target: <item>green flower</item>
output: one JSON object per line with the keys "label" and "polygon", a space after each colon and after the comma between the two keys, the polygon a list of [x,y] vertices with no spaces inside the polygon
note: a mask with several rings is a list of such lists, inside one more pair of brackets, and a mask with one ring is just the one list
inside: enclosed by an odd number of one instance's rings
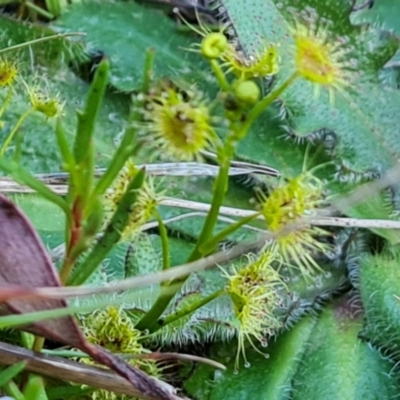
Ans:
{"label": "green flower", "polygon": [[236,357],[235,368],[237,371],[239,364],[240,355],[242,355],[246,366],[248,363],[245,352],[245,341],[247,340],[257,352],[261,352],[256,347],[254,343],[254,339],[265,347],[267,344],[267,337],[275,332],[282,325],[274,313],[280,299],[278,291],[282,284],[280,277],[277,271],[271,267],[271,262],[276,258],[273,252],[264,252],[256,259],[249,257],[249,264],[243,268],[233,268],[233,271],[229,273],[225,271],[224,274],[228,280],[226,290],[233,302],[236,319],[236,325],[238,337],[238,349]]}

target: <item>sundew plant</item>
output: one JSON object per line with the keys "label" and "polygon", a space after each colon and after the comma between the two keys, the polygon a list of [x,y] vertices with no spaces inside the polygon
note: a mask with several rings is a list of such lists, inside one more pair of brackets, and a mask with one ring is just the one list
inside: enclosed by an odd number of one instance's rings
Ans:
{"label": "sundew plant", "polygon": [[399,213],[400,149],[400,5],[394,0],[293,0],[11,1],[0,2],[0,397],[20,400],[71,399],[115,400],[130,399],[395,399],[400,397],[399,359],[400,333],[400,225]]}

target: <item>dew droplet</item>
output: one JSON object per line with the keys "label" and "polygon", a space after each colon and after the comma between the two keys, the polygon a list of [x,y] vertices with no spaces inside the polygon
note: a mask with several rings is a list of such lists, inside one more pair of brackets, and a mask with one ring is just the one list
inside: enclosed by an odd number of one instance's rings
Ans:
{"label": "dew droplet", "polygon": [[218,370],[214,372],[214,380],[216,380],[221,379],[223,375],[221,371]]}

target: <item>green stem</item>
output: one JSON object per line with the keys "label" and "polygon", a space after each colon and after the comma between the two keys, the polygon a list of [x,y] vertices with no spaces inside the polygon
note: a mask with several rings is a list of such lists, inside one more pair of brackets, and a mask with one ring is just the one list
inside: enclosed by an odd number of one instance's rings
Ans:
{"label": "green stem", "polygon": [[14,142],[14,153],[12,158],[14,162],[19,163],[20,163],[21,157],[22,157],[23,141],[23,135],[16,135]]}
{"label": "green stem", "polygon": [[142,93],[148,93],[151,84],[153,72],[154,62],[154,49],[149,49],[146,54],[144,67],[143,76],[142,87],[141,89]]}
{"label": "green stem", "polygon": [[211,67],[217,80],[219,85],[224,92],[228,91],[230,88],[229,82],[228,82],[224,73],[217,60],[211,59],[210,61]]}
{"label": "green stem", "polygon": [[30,108],[32,109],[27,110],[19,119],[14,127],[7,137],[0,149],[0,156],[3,156],[9,145],[17,132],[21,125],[24,121],[30,114],[34,112],[34,108]]}
{"label": "green stem", "polygon": [[45,338],[41,336],[35,336],[34,342],[32,348],[33,351],[40,352],[42,349],[44,344]]}
{"label": "green stem", "polygon": [[106,170],[102,176],[101,176],[96,185],[93,192],[92,197],[96,197],[103,195],[110,186],[130,156],[131,156],[134,149],[134,139],[136,135],[136,129],[132,127],[128,127],[125,132],[122,140],[114,156]]}
{"label": "green stem", "polygon": [[125,228],[129,220],[130,213],[134,206],[138,196],[139,190],[142,186],[145,178],[145,170],[140,170],[131,181],[128,186],[118,205],[117,209],[114,214],[103,235],[95,245],[87,257],[73,272],[69,278],[68,283],[70,285],[81,285],[88,279],[111,250],[120,239],[123,231]]}
{"label": "green stem", "polygon": [[100,111],[108,82],[108,76],[110,68],[109,60],[103,59],[98,66],[92,83],[90,86],[86,102],[85,108],[83,112],[78,112],[78,121],[76,135],[73,150],[74,156],[77,164],[84,163],[87,159],[91,150],[97,117]]}
{"label": "green stem", "polygon": [[21,342],[24,348],[25,347],[27,349],[32,349],[33,344],[35,339],[35,336],[32,334],[27,332],[21,331],[20,332]]}
{"label": "green stem", "polygon": [[108,83],[108,78],[110,67],[108,59],[103,59],[98,66],[92,83],[90,86],[84,111],[77,113],[78,119],[76,134],[73,149],[73,155],[76,166],[80,173],[76,173],[75,191],[73,201],[79,198],[80,206],[83,211],[83,218],[87,217],[90,213],[95,198],[90,194],[93,188],[94,170],[94,135],[97,118],[100,112],[105,93]]}
{"label": "green stem", "polygon": [[6,394],[10,396],[15,400],[26,400],[25,396],[22,394],[15,382],[11,381],[10,381],[2,387],[2,388]]}
{"label": "green stem", "polygon": [[[59,275],[63,285],[67,282],[72,269],[77,261],[79,256],[90,246],[91,242],[92,236],[83,234],[78,241],[72,248],[70,252],[65,256],[64,261],[61,267]],[[68,232],[66,237],[70,240],[70,228],[68,225],[67,228]]]}
{"label": "green stem", "polygon": [[54,15],[45,10],[40,7],[36,6],[36,5],[29,1],[28,1],[24,4],[26,4],[26,7],[30,9],[40,15],[50,20],[54,19],[55,17]]}
{"label": "green stem", "polygon": [[0,386],[1,388],[17,376],[23,371],[26,366],[26,362],[25,361],[21,361],[1,370],[0,373]]}
{"label": "green stem", "polygon": [[202,245],[201,244],[200,249],[201,253],[205,256],[211,253],[219,243],[242,226],[247,223],[251,221],[259,215],[259,213],[255,213],[253,214],[242,218],[238,221],[224,229]]}
{"label": "green stem", "polygon": [[161,291],[159,295],[154,303],[150,309],[138,322],[135,327],[137,329],[141,331],[147,330],[151,333],[153,332],[152,328],[154,327],[157,328],[158,321],[160,317],[163,313],[176,293],[180,290],[184,282],[183,281],[176,284],[176,290],[165,290],[168,288],[165,286],[161,286]]}
{"label": "green stem", "polygon": [[207,216],[201,232],[197,241],[196,245],[189,258],[188,262],[194,261],[201,257],[202,255],[200,248],[205,242],[207,242],[212,234],[219,215],[219,210],[223,202],[225,194],[228,189],[230,162],[234,153],[234,144],[231,138],[228,137],[222,155],[222,160],[217,178],[214,184],[214,190],[212,202],[210,210]]}
{"label": "green stem", "polygon": [[[135,138],[137,130],[134,126],[136,121],[140,121],[141,117],[139,112],[136,110],[141,110],[143,106],[143,102],[137,99],[133,103],[132,107],[133,109],[132,113],[129,119],[130,126],[126,129],[121,142],[107,169],[98,181],[92,195],[95,198],[104,194],[105,192],[110,186],[128,159],[132,154],[135,148]],[[146,54],[146,56],[141,89],[143,93],[147,93],[150,86],[154,60],[154,50],[149,50]]]}
{"label": "green stem", "polygon": [[202,299],[195,303],[181,309],[173,313],[168,315],[164,318],[160,320],[155,322],[150,328],[152,332],[154,332],[171,323],[194,312],[195,311],[218,297],[226,293],[224,289],[215,292]]}
{"label": "green stem", "polygon": [[[210,210],[207,216],[195,247],[188,259],[188,262],[194,261],[203,256],[199,249],[211,236],[218,218],[220,206],[221,206],[228,187],[230,162],[234,151],[234,142],[231,135],[227,139],[224,148],[220,150],[220,159],[221,159],[219,172],[214,187],[213,199]],[[144,330],[148,329],[151,333],[151,327],[156,323],[175,295],[182,287],[188,276],[184,276],[169,283],[169,285],[174,285],[174,290],[162,290],[155,302],[148,312],[140,319],[136,326],[137,330]]]}
{"label": "green stem", "polygon": [[255,105],[248,115],[244,123],[238,133],[238,140],[242,139],[248,132],[251,126],[254,122],[266,108],[270,106],[299,76],[297,72],[295,72],[277,89],[275,90]]}
{"label": "green stem", "polygon": [[62,158],[64,165],[64,169],[65,169],[72,174],[74,173],[75,160],[72,152],[70,149],[66,135],[62,125],[62,121],[59,117],[56,122],[56,136],[58,145]]}
{"label": "green stem", "polygon": [[161,216],[157,210],[156,211],[155,209],[154,214],[157,220],[159,228],[159,232],[161,240],[162,249],[163,263],[163,270],[166,270],[170,268],[170,251],[169,246],[168,233],[164,223]]}
{"label": "green stem", "polygon": [[[111,185],[114,180],[125,164],[134,151],[135,148],[134,143],[134,139],[136,135],[136,129],[132,126],[126,130],[122,140],[109,165],[105,172],[98,181],[95,186],[90,197],[89,202],[89,209],[93,209],[96,199],[99,199]],[[114,240],[119,241],[120,233],[119,237]],[[117,236],[116,233],[118,232],[114,232],[115,236]],[[128,210],[130,205],[127,205]],[[82,279],[88,279],[83,277]]]}
{"label": "green stem", "polygon": [[86,34],[87,33],[79,32],[71,32],[69,33],[57,34],[44,37],[32,40],[22,43],[11,46],[1,49],[0,50],[0,54],[10,51],[18,50],[18,49],[39,43],[51,40],[56,39],[64,38],[74,36],[85,36]]}

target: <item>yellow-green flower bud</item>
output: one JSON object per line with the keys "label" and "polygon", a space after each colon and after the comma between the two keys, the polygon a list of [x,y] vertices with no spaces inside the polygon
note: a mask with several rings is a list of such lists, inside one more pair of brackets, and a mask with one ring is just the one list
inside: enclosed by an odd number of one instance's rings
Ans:
{"label": "yellow-green flower bud", "polygon": [[250,80],[244,81],[236,81],[233,85],[233,92],[238,101],[244,105],[253,105],[259,100],[260,96],[260,90],[256,83]]}
{"label": "yellow-green flower bud", "polygon": [[18,69],[15,63],[9,61],[5,59],[0,59],[0,88],[3,87],[9,86],[13,84],[18,73]]}
{"label": "yellow-green flower bud", "polygon": [[219,59],[226,49],[228,45],[228,41],[224,34],[218,32],[213,32],[204,37],[201,44],[201,53],[205,58],[210,59]]}

